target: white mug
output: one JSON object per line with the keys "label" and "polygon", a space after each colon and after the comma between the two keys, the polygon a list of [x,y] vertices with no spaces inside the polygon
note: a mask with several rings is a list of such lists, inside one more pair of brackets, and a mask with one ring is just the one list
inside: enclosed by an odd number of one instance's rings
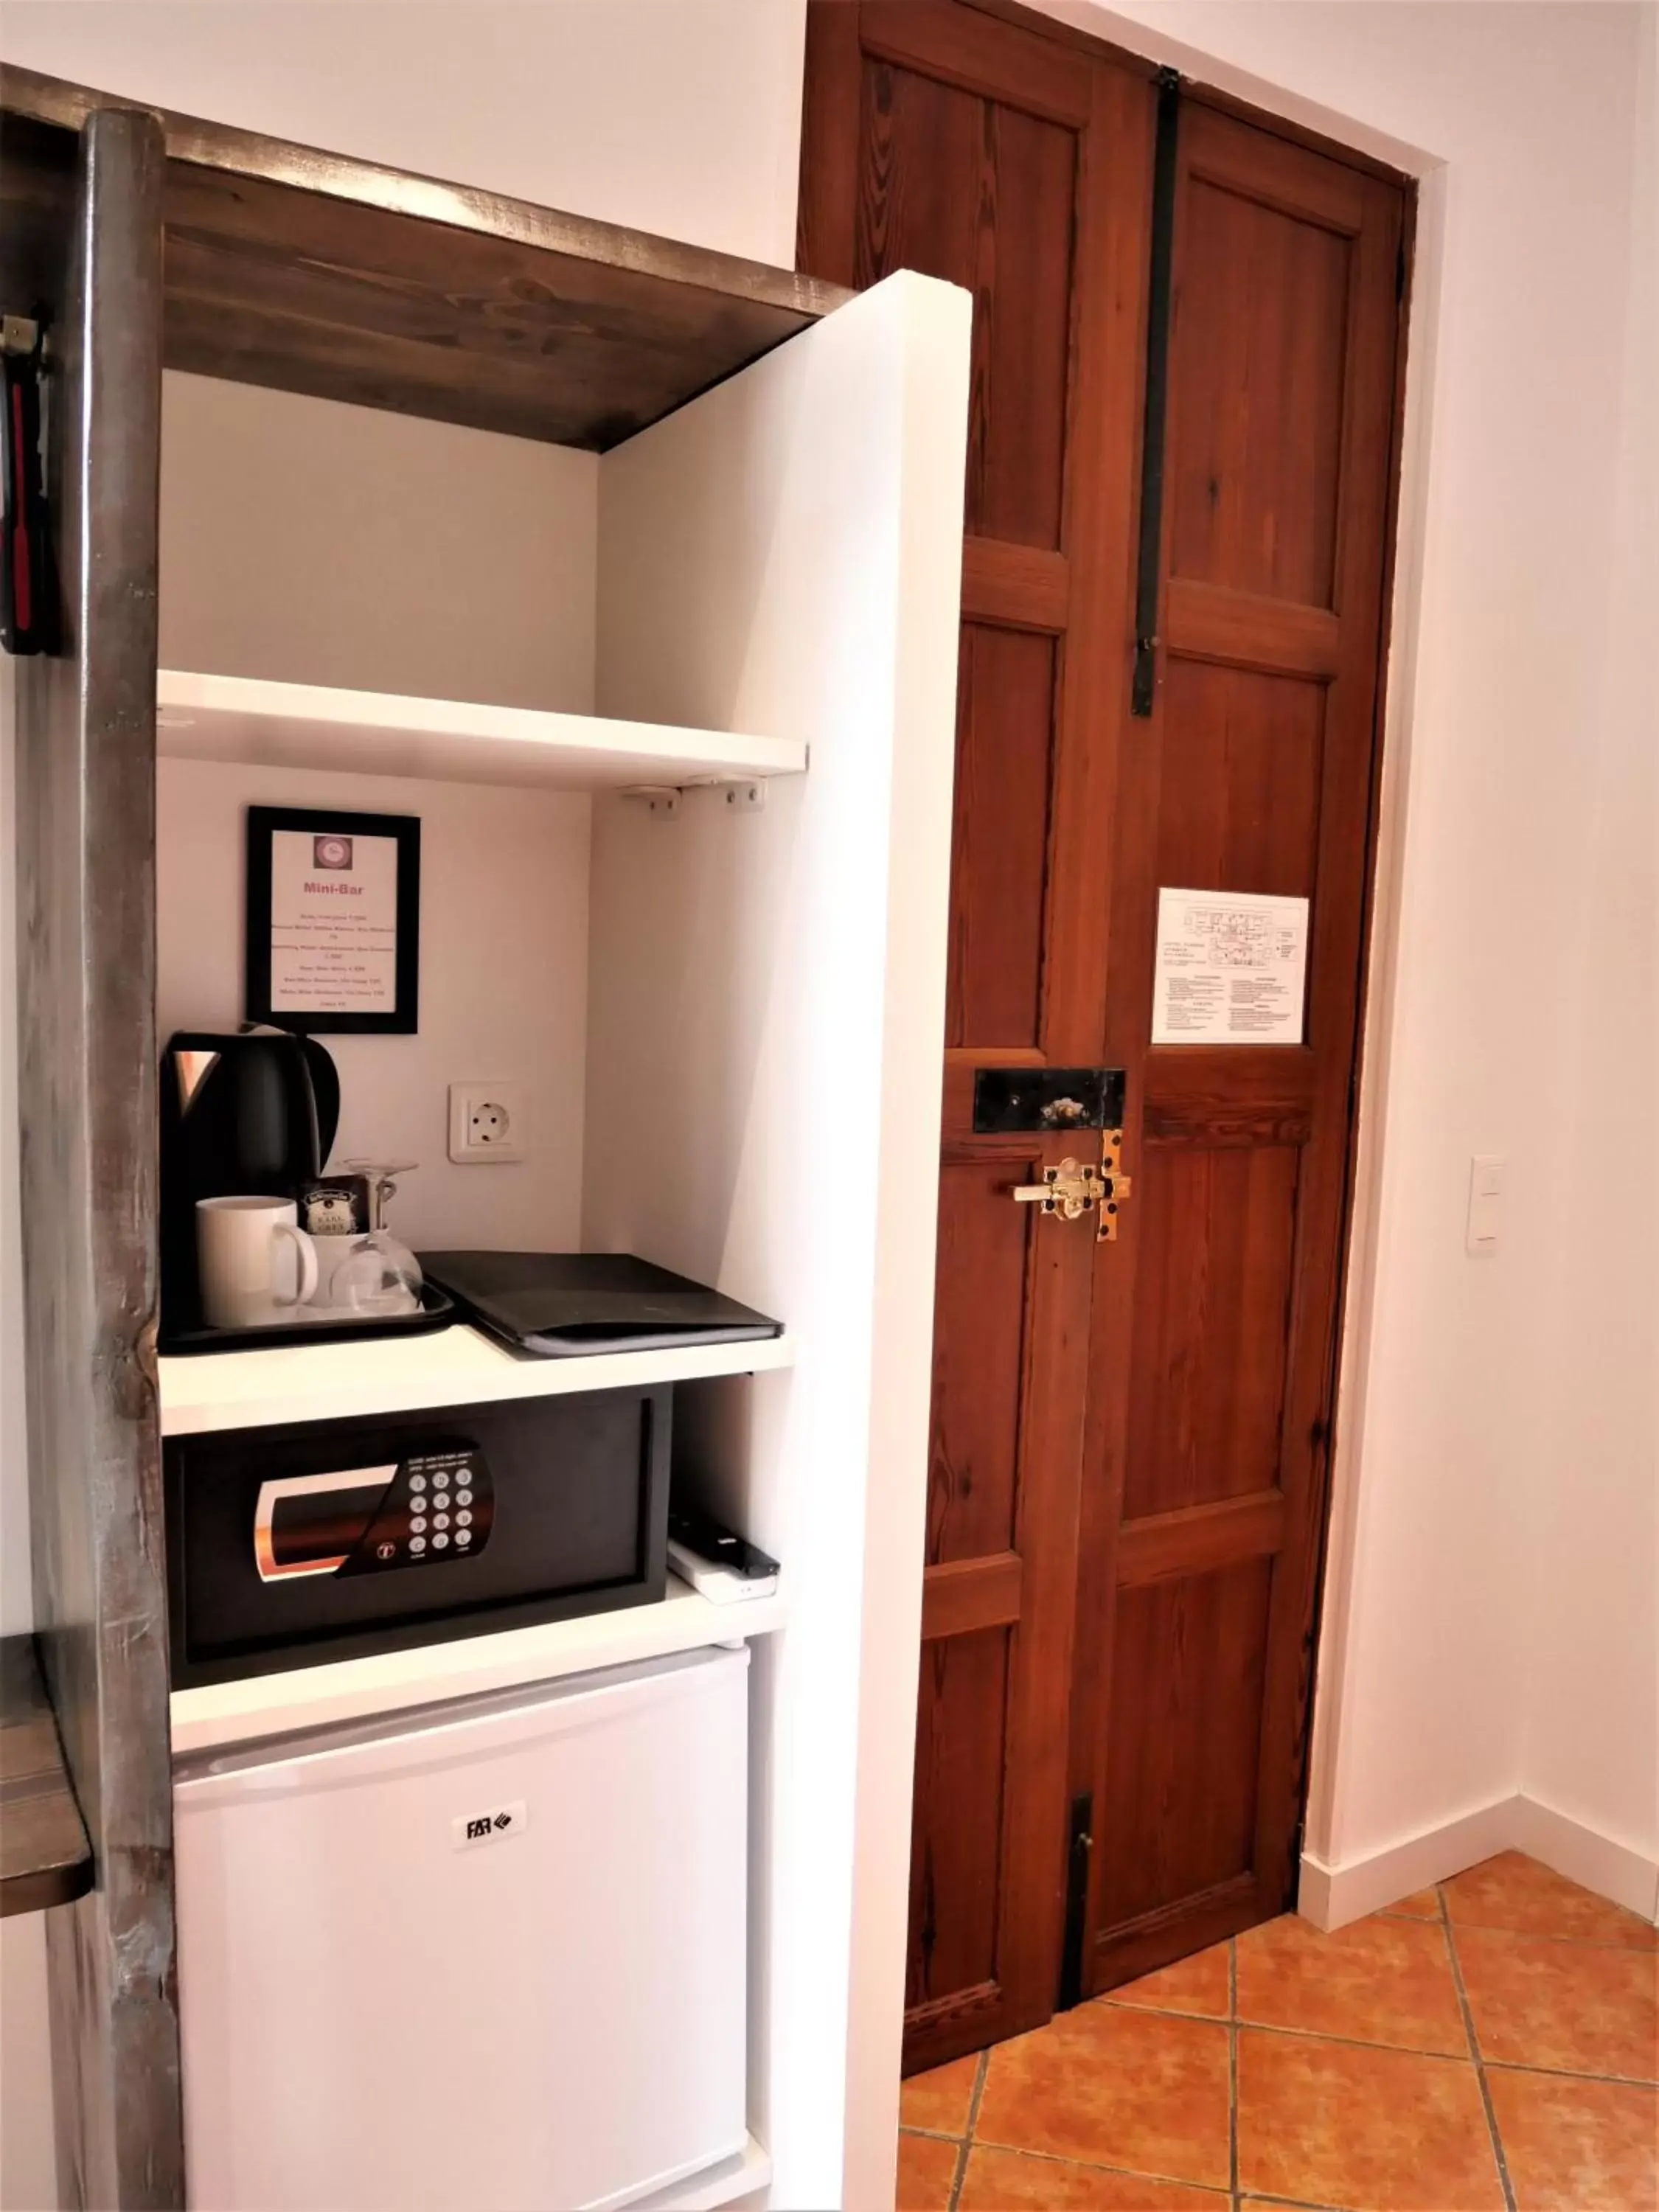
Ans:
{"label": "white mug", "polygon": [[[298,1227],[295,1202],[267,1196],[217,1196],[197,1200],[197,1236],[204,1313],[210,1325],[220,1328],[256,1328],[299,1318],[292,1310],[313,1295],[318,1284],[318,1261],[313,1239]],[[287,1248],[292,1246],[293,1266],[285,1265]]]}

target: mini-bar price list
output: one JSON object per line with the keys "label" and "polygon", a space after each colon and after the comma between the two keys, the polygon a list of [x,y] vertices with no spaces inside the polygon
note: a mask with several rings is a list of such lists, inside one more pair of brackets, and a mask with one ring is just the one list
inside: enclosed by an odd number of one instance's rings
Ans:
{"label": "mini-bar price list", "polygon": [[419,822],[415,817],[328,813],[321,811],[251,808],[248,814],[247,1017],[301,1029],[413,1032],[417,1025]]}

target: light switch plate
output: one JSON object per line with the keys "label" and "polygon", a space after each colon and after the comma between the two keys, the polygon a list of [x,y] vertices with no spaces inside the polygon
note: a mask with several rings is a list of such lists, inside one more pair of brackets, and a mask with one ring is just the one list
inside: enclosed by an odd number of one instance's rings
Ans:
{"label": "light switch plate", "polygon": [[451,1161],[463,1164],[510,1164],[524,1161],[527,1154],[527,1086],[521,1081],[496,1079],[454,1084],[449,1086],[448,1150]]}
{"label": "light switch plate", "polygon": [[1498,1247],[1506,1161],[1502,1155],[1479,1155],[1472,1157],[1466,1231],[1466,1249],[1472,1256],[1488,1256],[1495,1254]]}

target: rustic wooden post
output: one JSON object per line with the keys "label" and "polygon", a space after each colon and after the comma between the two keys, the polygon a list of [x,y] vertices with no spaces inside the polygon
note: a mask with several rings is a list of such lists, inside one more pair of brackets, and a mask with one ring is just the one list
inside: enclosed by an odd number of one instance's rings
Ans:
{"label": "rustic wooden post", "polygon": [[86,119],[61,284],[52,300],[49,491],[64,607],[62,653],[19,664],[16,693],[22,1218],[35,1606],[44,1660],[96,1865],[93,1892],[51,1915],[48,1944],[59,2156],[64,2193],[78,2206],[181,2207],[184,2198],[175,1988],[163,1533],[153,1335],[156,1298],[156,1054],[155,1029],[155,702],[164,147],[155,118],[112,107]]}

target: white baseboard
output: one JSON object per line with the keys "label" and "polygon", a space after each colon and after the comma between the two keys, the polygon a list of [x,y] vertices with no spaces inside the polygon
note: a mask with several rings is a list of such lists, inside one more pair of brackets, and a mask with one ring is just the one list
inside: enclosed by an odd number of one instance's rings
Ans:
{"label": "white baseboard", "polygon": [[1328,1933],[1454,1875],[1511,1846],[1516,1798],[1510,1797],[1480,1807],[1455,1820],[1345,1866],[1331,1867],[1304,1852],[1298,1892],[1297,1911]]}
{"label": "white baseboard", "polygon": [[1651,1921],[1659,1920],[1659,1863],[1529,1796],[1516,1798],[1516,1826],[1510,1847],[1521,1850],[1566,1877]]}
{"label": "white baseboard", "polygon": [[1304,1852],[1297,1899],[1298,1913],[1326,1933],[1336,1929],[1506,1850],[1521,1850],[1565,1876],[1651,1920],[1659,1917],[1659,1863],[1539,1802],[1519,1794],[1482,1806],[1458,1819],[1345,1866],[1333,1867]]}

